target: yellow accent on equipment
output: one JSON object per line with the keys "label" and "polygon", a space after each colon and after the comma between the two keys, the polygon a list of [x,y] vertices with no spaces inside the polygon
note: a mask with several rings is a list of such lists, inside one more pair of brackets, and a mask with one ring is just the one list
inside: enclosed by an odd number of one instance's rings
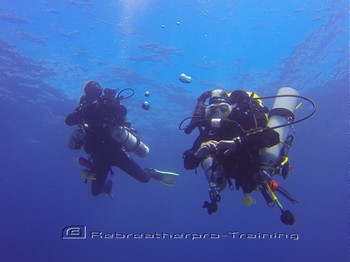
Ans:
{"label": "yellow accent on equipment", "polygon": [[88,180],[96,180],[96,176],[95,178],[96,174],[94,173],[92,173],[86,170],[82,170],[81,176],[85,179]]}
{"label": "yellow accent on equipment", "polygon": [[243,201],[244,205],[249,207],[250,206],[256,203],[255,199],[252,198],[252,196],[251,198],[249,194],[246,194],[244,198],[243,197]]}
{"label": "yellow accent on equipment", "polygon": [[283,209],[283,207],[279,201],[277,197],[272,190],[269,185],[266,181],[264,181],[265,185],[266,185],[267,189],[271,195],[273,199],[277,204],[282,211]]}

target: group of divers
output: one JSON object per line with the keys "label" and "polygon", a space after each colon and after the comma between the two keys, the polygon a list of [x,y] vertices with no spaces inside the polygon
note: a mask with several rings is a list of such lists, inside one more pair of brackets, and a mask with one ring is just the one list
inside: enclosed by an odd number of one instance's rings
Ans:
{"label": "group of divers", "polygon": [[[218,211],[218,204],[221,199],[221,192],[227,187],[243,191],[243,203],[247,206],[254,205],[255,201],[249,194],[259,190],[269,206],[277,206],[281,211],[281,220],[284,224],[291,225],[295,224],[295,218],[292,212],[284,208],[276,194],[277,192],[294,204],[298,201],[274,180],[274,177],[281,176],[286,180],[291,169],[288,156],[294,137],[294,125],[303,121],[312,116],[316,110],[316,106],[312,100],[299,94],[294,88],[282,87],[275,96],[260,97],[255,93],[242,90],[236,90],[230,93],[220,89],[206,91],[197,100],[193,115],[180,122],[179,129],[190,135],[196,128],[200,132],[192,147],[183,153],[184,169],[197,171],[199,164],[203,170],[209,185],[209,201],[205,201],[203,206],[210,215]],[[130,151],[141,157],[145,157],[150,150],[139,138],[126,117],[127,109],[120,101],[131,97],[134,93],[133,89],[127,88],[120,90],[108,88],[103,88],[96,81],[89,81],[84,88],[84,94],[80,99],[78,107],[65,118],[66,125],[77,127],[69,138],[69,147],[74,150],[84,148],[88,158],[80,157],[78,162],[82,167],[82,175],[85,181],[91,181],[91,194],[96,196],[102,193],[112,196],[112,181],[107,177],[113,174],[112,166],[116,166],[140,182],[145,183],[152,179],[168,186],[173,186],[178,176],[176,173],[162,171],[152,168],[141,168],[130,155]],[[299,99],[306,101],[312,105],[311,113],[302,118],[296,119],[295,112],[300,106]],[[264,99],[275,99],[272,110],[262,104]]]}

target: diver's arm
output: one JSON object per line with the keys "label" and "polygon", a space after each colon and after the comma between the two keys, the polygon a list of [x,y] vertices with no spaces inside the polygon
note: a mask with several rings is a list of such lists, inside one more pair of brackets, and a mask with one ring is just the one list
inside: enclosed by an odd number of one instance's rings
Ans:
{"label": "diver's arm", "polygon": [[195,153],[194,155],[198,158],[203,160],[207,156],[212,153],[216,151],[217,149],[218,142],[215,140],[208,140],[210,141],[203,142],[199,148]]}
{"label": "diver's arm", "polygon": [[267,130],[262,130],[258,132],[253,133],[243,137],[235,137],[231,140],[220,140],[216,145],[217,151],[224,150],[224,155],[227,155],[233,153],[238,149],[242,147],[244,148],[251,147],[255,147],[259,149],[274,146],[280,142],[279,138],[279,134],[275,131],[271,129],[265,129]]}
{"label": "diver's arm", "polygon": [[206,156],[207,156],[211,153],[216,151],[216,147],[217,141],[211,140],[206,142],[202,143],[198,150],[194,150],[193,148],[184,152],[183,156],[184,160],[184,167],[187,169],[192,169],[197,168],[200,162],[204,160]]}
{"label": "diver's arm", "polygon": [[183,153],[184,165],[185,169],[190,170],[197,168],[202,160],[202,159],[195,156],[195,154],[200,147],[203,141],[204,140],[202,136],[199,136],[194,143],[191,149],[187,150]]}
{"label": "diver's arm", "polygon": [[65,119],[65,123],[69,126],[77,125],[81,123],[82,121],[82,110],[81,112],[80,108],[77,108],[74,112],[68,115]]}
{"label": "diver's arm", "polygon": [[239,137],[235,137],[231,140],[221,140],[216,144],[216,148],[218,151],[223,150],[224,150],[224,155],[227,155],[233,153],[240,147],[242,143],[242,139]]}
{"label": "diver's arm", "polygon": [[279,135],[275,130],[271,129],[266,129],[264,130],[249,134],[241,139],[242,141],[242,146],[253,146],[259,148],[259,149],[273,146],[279,143],[280,141]]}

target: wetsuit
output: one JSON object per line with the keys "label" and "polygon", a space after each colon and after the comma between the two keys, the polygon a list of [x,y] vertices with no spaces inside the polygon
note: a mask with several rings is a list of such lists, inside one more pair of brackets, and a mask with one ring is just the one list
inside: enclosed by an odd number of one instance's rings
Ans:
{"label": "wetsuit", "polygon": [[194,143],[192,148],[184,152],[183,156],[185,169],[191,170],[197,168],[203,159],[195,157],[195,153],[200,147],[202,143],[211,140],[219,141],[222,140],[231,140],[236,137],[241,137],[241,142],[236,151],[229,155],[224,155],[223,152],[216,152],[214,161],[215,165],[222,165],[224,169],[224,175],[228,178],[235,179],[235,184],[237,189],[242,188],[245,193],[249,193],[256,189],[259,183],[256,177],[260,168],[260,164],[259,149],[272,146],[280,142],[278,133],[271,129],[268,129],[263,132],[254,133],[246,137],[247,131],[258,128],[266,127],[267,121],[264,110],[255,99],[244,96],[244,98],[233,101],[236,106],[228,118],[240,124],[241,129],[233,129],[229,127],[213,128],[207,128],[202,131]]}
{"label": "wetsuit", "polygon": [[96,174],[95,178],[92,182],[91,192],[93,196],[100,194],[103,190],[107,176],[111,170],[112,165],[118,167],[131,176],[141,182],[145,183],[149,181],[150,177],[147,171],[139,166],[129,155],[121,144],[112,139],[110,132],[110,127],[117,125],[124,125],[127,109],[117,100],[102,96],[96,101],[88,103],[83,103],[72,113],[67,116],[65,120],[66,124],[70,126],[75,125],[83,126],[86,132],[84,147],[85,152],[90,155],[93,163],[92,172]]}

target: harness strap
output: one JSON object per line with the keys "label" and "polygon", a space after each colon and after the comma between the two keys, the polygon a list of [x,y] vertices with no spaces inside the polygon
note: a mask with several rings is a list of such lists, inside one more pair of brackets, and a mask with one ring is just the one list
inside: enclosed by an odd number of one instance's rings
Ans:
{"label": "harness strap", "polygon": [[282,116],[288,118],[292,118],[290,119],[294,120],[294,113],[287,109],[283,108],[276,108],[272,109],[269,113],[269,117],[276,115]]}

